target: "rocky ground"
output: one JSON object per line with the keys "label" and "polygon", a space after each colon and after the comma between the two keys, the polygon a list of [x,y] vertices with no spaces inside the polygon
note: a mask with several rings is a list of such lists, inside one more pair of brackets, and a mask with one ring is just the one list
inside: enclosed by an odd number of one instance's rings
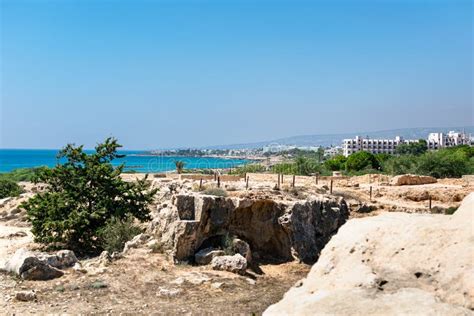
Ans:
{"label": "rocky ground", "polygon": [[[298,254],[306,248],[306,244],[292,241],[288,246],[299,251],[291,251],[294,261],[283,261],[260,260],[257,253],[249,267],[242,275],[224,271],[214,271],[210,265],[198,266],[182,262],[175,264],[175,254],[172,250],[158,253],[146,242],[132,248],[118,258],[111,260],[100,258],[80,259],[80,267],[66,268],[62,277],[47,281],[30,281],[10,274],[0,273],[0,307],[7,314],[50,313],[148,313],[152,312],[166,314],[219,313],[260,314],[270,305],[280,300],[288,289],[307,274],[311,266],[300,262]],[[446,179],[430,184],[395,186],[390,184],[391,179],[381,176],[368,176],[333,179],[333,195],[329,195],[331,178],[320,178],[317,185],[314,177],[296,177],[294,188],[291,176],[285,176],[279,188],[276,175],[249,174],[248,188],[244,180],[233,182],[222,182],[221,187],[225,189],[235,208],[239,209],[237,201],[269,201],[283,206],[283,211],[315,198],[320,199],[342,197],[347,202],[349,218],[373,216],[391,211],[414,213],[444,213],[446,209],[458,207],[465,196],[474,190],[474,186],[459,179]],[[0,199],[0,268],[18,249],[26,247],[31,250],[41,250],[40,245],[33,243],[24,211],[19,206],[20,202],[27,199],[42,188],[23,182],[26,192],[19,198]],[[200,195],[198,180],[179,180],[179,175],[169,175],[165,177],[149,177],[152,184],[160,189],[152,213],[155,220],[146,227],[151,239],[155,238],[157,221],[166,213],[179,212],[173,201],[180,194]],[[18,293],[31,290],[35,293],[24,302]],[[215,181],[203,181],[203,189],[216,186]],[[123,175],[128,181],[144,175]],[[202,226],[210,220],[206,217],[199,220]],[[427,207],[431,196],[432,208]],[[235,228],[235,223],[230,220],[229,225]],[[294,210],[305,209],[302,205]],[[283,214],[278,213],[273,221]],[[372,200],[369,192],[372,186]],[[255,239],[251,242],[262,242]]]}
{"label": "rocky ground", "polygon": [[270,307],[265,315],[311,315],[316,311],[322,314],[387,315],[474,315],[474,236],[473,232],[474,216],[474,193],[471,193],[454,215],[387,213],[374,217],[353,220],[344,225],[325,247],[318,261],[312,268],[308,276],[291,289],[279,303]]}

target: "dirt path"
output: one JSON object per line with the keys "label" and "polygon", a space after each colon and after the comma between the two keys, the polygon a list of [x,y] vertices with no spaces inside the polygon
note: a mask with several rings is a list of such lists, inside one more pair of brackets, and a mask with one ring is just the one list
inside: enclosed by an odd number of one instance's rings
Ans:
{"label": "dirt path", "polygon": [[[76,314],[85,313],[116,314],[120,313],[135,314],[139,313],[174,314],[260,314],[270,305],[280,300],[285,292],[298,280],[304,277],[309,270],[309,266],[293,262],[279,265],[264,265],[260,267],[264,273],[255,278],[210,270],[206,267],[197,267],[186,265],[173,265],[161,254],[150,254],[146,249],[136,249],[129,256],[111,263],[106,272],[96,275],[83,274],[69,269],[63,277],[49,281],[23,281],[4,274],[0,274],[0,286],[2,290],[1,307],[5,314],[68,313]],[[15,291],[32,288],[37,293],[38,299],[34,302],[19,302],[13,298]]]}

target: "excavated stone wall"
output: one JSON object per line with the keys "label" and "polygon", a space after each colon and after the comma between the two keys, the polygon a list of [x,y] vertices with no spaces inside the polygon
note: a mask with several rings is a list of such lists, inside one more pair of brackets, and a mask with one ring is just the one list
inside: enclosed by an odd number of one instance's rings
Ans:
{"label": "excavated stone wall", "polygon": [[331,237],[346,220],[349,214],[347,206],[343,199],[325,196],[314,197],[296,202],[292,201],[277,201],[270,199],[254,199],[230,197],[219,197],[192,193],[175,195],[172,199],[172,204],[161,209],[153,223],[153,231],[164,247],[170,250],[175,260],[192,260],[196,252],[206,247],[213,246],[222,236],[231,235],[241,239],[247,242],[256,258],[284,261],[297,260],[310,263],[316,260],[321,250]]}

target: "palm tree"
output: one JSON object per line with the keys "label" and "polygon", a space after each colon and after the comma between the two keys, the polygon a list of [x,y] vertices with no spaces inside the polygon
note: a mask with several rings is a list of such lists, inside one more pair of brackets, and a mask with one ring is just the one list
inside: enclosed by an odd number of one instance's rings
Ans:
{"label": "palm tree", "polygon": [[181,174],[183,172],[185,164],[187,164],[183,161],[175,161],[175,163],[176,169],[178,174]]}

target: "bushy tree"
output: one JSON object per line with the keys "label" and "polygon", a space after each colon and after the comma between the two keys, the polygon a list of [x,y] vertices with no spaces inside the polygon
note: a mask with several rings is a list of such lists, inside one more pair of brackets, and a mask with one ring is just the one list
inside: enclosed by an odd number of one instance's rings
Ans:
{"label": "bushy tree", "polygon": [[350,155],[347,159],[346,163],[346,167],[347,171],[358,171],[366,169],[379,169],[380,165],[378,161],[375,156],[371,153],[364,151],[360,151]]}
{"label": "bushy tree", "polygon": [[403,155],[420,155],[424,154],[427,150],[427,144],[425,140],[421,139],[417,142],[406,144],[401,144],[397,146],[396,150],[396,154]]}
{"label": "bushy tree", "polygon": [[83,150],[83,146],[68,145],[58,153],[58,158],[65,158],[66,162],[50,169],[42,169],[33,181],[47,184],[45,191],[38,194],[22,205],[26,209],[29,220],[32,224],[32,231],[35,236],[35,241],[43,243],[58,243],[81,253],[101,250],[101,246],[98,242],[100,231],[112,217],[118,220],[131,216],[141,221],[150,220],[148,206],[152,201],[156,191],[151,189],[146,178],[135,182],[126,182],[120,176],[124,166],[113,168],[111,161],[122,156],[117,153],[117,149],[121,147],[114,138],[107,138],[104,143],[97,145],[93,154],[88,155]]}
{"label": "bushy tree", "polygon": [[474,173],[474,148],[463,145],[450,148],[447,148],[436,151],[431,151],[417,156],[415,155],[402,155],[393,157],[382,163],[384,172],[394,175],[411,173],[423,175],[429,175],[437,178],[448,177],[460,177],[465,174],[470,174]]}
{"label": "bushy tree", "polygon": [[0,198],[13,197],[19,196],[22,192],[22,189],[16,182],[9,179],[0,179]]}
{"label": "bushy tree", "polygon": [[413,173],[417,173],[417,159],[415,156],[407,155],[400,156],[394,156],[386,160],[382,163],[382,167],[383,171],[389,174],[393,175],[397,175]]}
{"label": "bushy tree", "polygon": [[332,171],[340,171],[345,169],[345,164],[347,160],[347,159],[345,156],[341,155],[337,155],[330,159],[325,161],[324,164],[326,168]]}
{"label": "bushy tree", "polygon": [[440,151],[427,153],[419,158],[417,169],[417,173],[432,176],[437,178],[452,177],[460,177],[463,175],[468,173],[470,168],[469,164],[469,160],[465,153],[461,151],[441,150]]}

